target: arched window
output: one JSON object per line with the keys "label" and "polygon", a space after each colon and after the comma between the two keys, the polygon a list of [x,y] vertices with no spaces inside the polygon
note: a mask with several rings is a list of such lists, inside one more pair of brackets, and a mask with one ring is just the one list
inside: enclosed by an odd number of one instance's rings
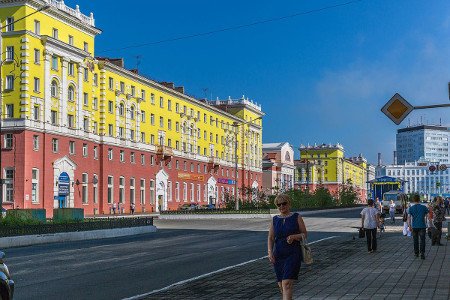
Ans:
{"label": "arched window", "polygon": [[124,104],[122,103],[120,103],[119,108],[119,114],[120,116],[124,116]]}
{"label": "arched window", "polygon": [[58,97],[59,91],[58,84],[56,80],[53,80],[51,83],[51,97],[59,98]]}
{"label": "arched window", "polygon": [[286,152],[285,159],[286,161],[290,162],[291,160],[290,161],[290,156],[289,152]]}
{"label": "arched window", "polygon": [[135,110],[134,106],[131,106],[130,111],[130,119],[133,119],[134,121],[135,115]]}
{"label": "arched window", "polygon": [[74,101],[75,97],[75,91],[73,86],[69,86],[68,91],[68,101]]}

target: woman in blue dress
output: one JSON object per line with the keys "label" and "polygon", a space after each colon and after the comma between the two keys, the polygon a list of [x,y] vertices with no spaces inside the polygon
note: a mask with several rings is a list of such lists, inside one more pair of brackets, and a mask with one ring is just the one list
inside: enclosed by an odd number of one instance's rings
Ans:
{"label": "woman in blue dress", "polygon": [[297,213],[290,212],[291,200],[288,195],[278,195],[274,201],[279,210],[280,215],[274,216],[269,228],[268,241],[268,257],[270,261],[274,266],[278,284],[284,300],[288,300],[292,299],[293,293],[293,286],[294,280],[297,280],[301,263],[301,259],[300,240],[307,238],[307,231],[302,217]]}

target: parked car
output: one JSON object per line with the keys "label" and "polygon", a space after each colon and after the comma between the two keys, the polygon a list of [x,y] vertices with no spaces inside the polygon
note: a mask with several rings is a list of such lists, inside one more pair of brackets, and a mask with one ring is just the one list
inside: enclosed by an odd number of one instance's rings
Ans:
{"label": "parked car", "polygon": [[184,204],[180,206],[179,205],[179,210],[194,210],[198,208],[196,207],[198,207],[196,203],[193,203],[189,204]]}
{"label": "parked car", "polygon": [[8,300],[13,299],[14,289],[14,281],[11,279],[10,274],[8,268],[4,262],[4,258],[5,256],[4,252],[0,251],[0,299],[3,300]]}
{"label": "parked car", "polygon": [[213,204],[205,204],[201,205],[199,209],[206,210],[211,210],[215,209],[215,205]]}
{"label": "parked car", "polygon": [[389,210],[390,205],[390,201],[393,200],[395,205],[396,211],[397,213],[401,213],[403,210],[403,199],[407,199],[406,195],[403,193],[399,191],[390,191],[383,194],[382,206],[384,212],[388,212]]}

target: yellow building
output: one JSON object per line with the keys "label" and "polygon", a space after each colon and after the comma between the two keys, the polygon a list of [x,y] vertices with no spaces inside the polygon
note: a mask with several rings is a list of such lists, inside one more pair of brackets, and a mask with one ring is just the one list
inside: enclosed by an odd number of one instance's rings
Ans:
{"label": "yellow building", "polygon": [[[210,101],[196,99],[184,93],[184,89],[169,82],[158,82],[140,75],[137,70],[126,70],[123,60],[95,56],[95,37],[102,32],[96,27],[93,14],[83,15],[78,8],[72,9],[60,1],[46,0],[7,1],[0,0],[0,16],[3,28],[0,40],[2,52],[1,77],[5,87],[1,96],[2,124],[2,140],[18,151],[2,151],[2,177],[13,179],[4,196],[6,205],[35,208],[72,207],[83,207],[88,214],[109,213],[116,202],[126,211],[135,203],[136,211],[173,209],[185,203],[209,203],[220,205],[227,193],[234,194],[235,180],[240,189],[247,187],[258,189],[261,185],[262,131],[262,107],[247,98]],[[238,161],[238,177],[235,176],[235,162]],[[238,144],[235,156],[235,138]],[[69,183],[63,182],[68,177]]]}
{"label": "yellow building", "polygon": [[319,184],[329,189],[332,194],[336,194],[342,185],[352,185],[359,194],[360,199],[365,201],[367,194],[367,161],[361,154],[357,157],[345,158],[343,145],[337,144],[335,145],[327,144],[311,146],[300,146],[300,160],[296,161],[296,186],[302,188],[308,188],[313,191]]}

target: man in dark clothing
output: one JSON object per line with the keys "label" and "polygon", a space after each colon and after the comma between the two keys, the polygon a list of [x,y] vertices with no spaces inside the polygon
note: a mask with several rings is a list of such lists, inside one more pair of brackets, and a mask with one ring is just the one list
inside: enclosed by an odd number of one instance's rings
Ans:
{"label": "man in dark clothing", "polygon": [[450,214],[450,202],[448,198],[446,198],[444,202],[445,213],[446,212],[449,216]]}
{"label": "man in dark clothing", "polygon": [[442,230],[442,223],[445,219],[445,211],[443,205],[443,201],[442,197],[438,196],[437,198],[436,196],[435,202],[433,206],[433,224],[435,229],[433,230],[432,241],[432,245],[435,245],[442,246],[441,242]]}
{"label": "man in dark clothing", "polygon": [[[417,258],[419,255],[419,249],[420,251],[421,259],[425,259],[425,243],[426,221],[426,217],[428,213],[428,208],[425,206],[420,204],[420,196],[416,194],[413,197],[414,204],[409,208],[408,217],[408,226],[410,230],[413,234],[414,248],[414,253]],[[420,250],[419,247],[419,237],[420,239]]]}

